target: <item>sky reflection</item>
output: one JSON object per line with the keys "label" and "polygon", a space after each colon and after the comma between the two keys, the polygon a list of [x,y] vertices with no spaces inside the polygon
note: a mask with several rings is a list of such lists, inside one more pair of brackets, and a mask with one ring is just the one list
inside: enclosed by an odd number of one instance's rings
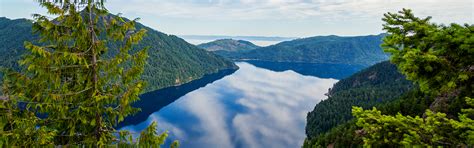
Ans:
{"label": "sky reflection", "polygon": [[173,103],[150,115],[148,119],[140,124],[123,127],[122,130],[129,130],[133,132],[138,132],[142,130],[153,121],[157,121],[160,131],[168,130],[170,135],[170,143],[172,139],[178,139],[183,147],[301,147],[305,136],[304,131],[306,114],[322,99],[326,98],[323,94],[338,80],[332,79],[325,79],[309,76],[304,76],[292,71],[276,72],[256,67],[250,64],[241,62],[236,64],[241,68],[233,74],[197,90],[191,92],[177,100]]}

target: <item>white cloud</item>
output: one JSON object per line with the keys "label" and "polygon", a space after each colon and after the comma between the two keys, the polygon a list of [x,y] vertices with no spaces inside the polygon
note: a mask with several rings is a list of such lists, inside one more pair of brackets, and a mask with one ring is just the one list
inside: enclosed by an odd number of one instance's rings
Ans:
{"label": "white cloud", "polygon": [[307,76],[302,76],[292,71],[288,71],[276,73],[266,70],[259,69],[255,72],[247,72],[255,69],[252,65],[246,64],[239,65],[244,72],[240,73],[238,72],[228,79],[228,87],[240,92],[244,95],[237,99],[236,103],[245,107],[248,111],[243,113],[239,113],[232,119],[232,127],[237,130],[238,140],[243,142],[247,147],[299,147],[303,142],[306,113],[312,109],[316,103],[327,97],[323,95],[326,92],[328,87],[332,86],[337,80],[331,79],[323,79]]}
{"label": "white cloud", "polygon": [[379,0],[211,0],[207,1],[189,0],[153,0],[149,1],[139,0],[128,0],[125,2],[117,2],[109,3],[110,7],[121,11],[139,13],[146,13],[152,15],[179,18],[188,18],[218,20],[293,20],[310,19],[335,20],[355,20],[359,19],[366,20],[380,20],[383,13],[401,10],[401,8],[411,8],[418,14],[435,16],[440,22],[451,22],[455,21],[462,22],[473,22],[473,4],[472,0]]}
{"label": "white cloud", "polygon": [[[227,125],[225,121],[226,111],[220,101],[215,98],[219,98],[216,93],[211,91],[207,92],[197,91],[199,92],[193,92],[187,96],[194,99],[191,101],[184,101],[181,107],[185,109],[188,112],[194,115],[199,119],[199,124],[195,125],[198,130],[206,130],[203,136],[199,137],[195,137],[189,140],[196,141],[200,141],[203,143],[207,143],[211,144],[216,147],[232,147],[230,136]],[[181,99],[188,99],[185,97]]]}
{"label": "white cloud", "polygon": [[[357,35],[378,34],[383,32],[381,19],[386,12],[395,12],[405,8],[411,8],[419,17],[432,16],[435,23],[465,23],[474,24],[474,0],[468,0],[109,0],[106,5],[112,13],[123,13],[125,17],[133,18],[140,17],[142,23],[153,28],[170,34],[187,35],[235,35],[275,36],[306,37],[320,35]],[[44,13],[45,8],[40,8],[36,2],[24,0],[0,0],[0,16],[5,16],[11,18],[19,18],[23,17],[30,18],[32,13]]]}

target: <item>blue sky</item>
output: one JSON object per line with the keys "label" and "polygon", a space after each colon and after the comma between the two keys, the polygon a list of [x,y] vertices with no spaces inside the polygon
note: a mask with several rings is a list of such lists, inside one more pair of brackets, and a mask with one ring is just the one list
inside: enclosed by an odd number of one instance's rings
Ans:
{"label": "blue sky", "polygon": [[[442,23],[448,23],[453,22],[474,24],[474,0],[108,0],[106,6],[113,13],[123,13],[125,17],[133,18],[140,17],[142,23],[153,28],[166,33],[180,35],[233,35],[277,36],[296,37],[304,37],[320,35],[358,35],[377,34],[382,32],[381,28],[383,12],[396,12],[402,8],[412,8],[417,16],[433,16],[435,22]],[[31,18],[32,13],[45,13],[44,8],[39,7],[35,0],[0,0],[0,16],[11,18]]]}

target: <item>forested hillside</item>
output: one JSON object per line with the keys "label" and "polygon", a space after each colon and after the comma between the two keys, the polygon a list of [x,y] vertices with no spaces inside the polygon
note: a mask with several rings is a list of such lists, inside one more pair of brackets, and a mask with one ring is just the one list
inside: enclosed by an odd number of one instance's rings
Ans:
{"label": "forested hillside", "polygon": [[[133,48],[138,49],[149,46],[148,53],[149,57],[145,66],[145,70],[142,77],[147,83],[146,92],[169,86],[181,84],[201,77],[206,74],[214,73],[223,69],[233,69],[238,68],[233,63],[205,50],[199,48],[184,41],[184,40],[173,35],[168,35],[152,29],[137,22],[136,28],[141,29],[143,28],[147,30],[147,34],[139,44]],[[33,41],[37,39],[37,35],[32,35],[31,24],[30,20],[22,19],[12,20],[2,17],[0,20],[0,54],[0,66],[18,68],[18,61],[24,52],[23,41]],[[111,43],[107,45],[112,50],[116,48],[119,43]]]}
{"label": "forested hillside", "polygon": [[422,115],[423,111],[429,107],[433,100],[423,95],[413,83],[405,79],[405,76],[398,72],[396,66],[387,61],[372,66],[336,83],[332,89],[328,92],[329,98],[321,102],[315,106],[314,110],[308,113],[306,129],[307,138],[305,142],[304,147],[333,145],[339,147],[355,146],[363,144],[361,137],[357,136],[356,132],[357,128],[352,115],[352,106],[359,106],[365,108],[377,107],[387,114],[394,114],[401,113],[405,115]]}
{"label": "forested hillside", "polygon": [[31,27],[32,27],[32,21],[25,19],[19,19],[11,20],[4,17],[0,17],[0,57],[1,61],[0,62],[0,66],[13,67],[18,68],[18,62],[20,55],[24,53],[24,41],[30,41],[38,39],[38,35],[33,35]]}
{"label": "forested hillside", "polygon": [[199,47],[207,50],[208,51],[229,51],[231,52],[246,51],[252,50],[258,48],[260,47],[248,41],[241,40],[227,39],[219,39],[221,40],[217,40],[210,42],[197,45]]}
{"label": "forested hillside", "polygon": [[384,53],[380,46],[384,34],[379,35],[361,36],[352,37],[328,36],[320,36],[287,41],[271,46],[259,48],[246,53],[229,56],[234,59],[247,59],[268,61],[285,62],[317,63],[345,64],[369,66],[388,59],[388,55]]}
{"label": "forested hillside", "polygon": [[260,47],[248,41],[241,40],[225,39],[219,39],[221,40],[216,40],[211,42],[205,43],[198,45],[198,47],[205,49],[223,57],[230,59],[236,59],[236,57],[238,57],[242,54],[249,52]]}
{"label": "forested hillside", "polygon": [[413,88],[412,83],[406,80],[404,76],[398,72],[395,66],[387,61],[375,65],[368,68],[336,83],[328,93],[328,99],[322,101],[315,106],[314,110],[308,113],[306,131],[308,138],[312,138],[317,136],[322,133],[326,132],[330,129],[353,118],[351,114],[352,106],[361,106],[366,108],[374,106],[374,105],[390,101],[398,97]]}

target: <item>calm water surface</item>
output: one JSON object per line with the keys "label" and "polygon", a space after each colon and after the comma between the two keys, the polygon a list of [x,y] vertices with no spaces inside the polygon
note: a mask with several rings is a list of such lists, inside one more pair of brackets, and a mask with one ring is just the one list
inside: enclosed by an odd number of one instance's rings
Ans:
{"label": "calm water surface", "polygon": [[137,103],[138,107],[143,106],[143,113],[127,119],[124,124],[120,125],[121,130],[128,130],[134,132],[139,132],[145,128],[153,121],[158,121],[159,133],[168,130],[170,135],[167,145],[174,139],[180,140],[181,147],[203,147],[207,148],[218,147],[246,147],[264,148],[268,147],[277,148],[301,147],[305,136],[306,114],[314,108],[315,104],[326,98],[323,94],[338,80],[331,78],[320,78],[313,76],[306,76],[290,70],[284,71],[274,71],[264,68],[260,68],[245,62],[237,62],[240,69],[234,72],[223,73],[232,75],[225,76],[221,74],[212,76],[206,80],[187,85],[183,88],[175,87],[165,91],[161,90],[140,96],[142,101]]}

